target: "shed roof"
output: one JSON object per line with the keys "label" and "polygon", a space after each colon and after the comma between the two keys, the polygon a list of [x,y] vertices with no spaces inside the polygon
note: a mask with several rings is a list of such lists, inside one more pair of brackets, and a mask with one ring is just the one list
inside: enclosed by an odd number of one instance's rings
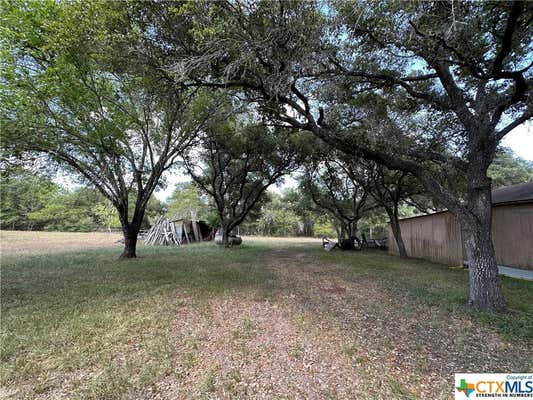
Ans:
{"label": "shed roof", "polygon": [[492,191],[492,202],[495,206],[496,204],[509,203],[516,203],[533,202],[533,182],[528,182],[530,183],[518,184],[504,187],[496,189]]}
{"label": "shed roof", "polygon": [[[512,185],[492,190],[492,202],[493,206],[517,204],[529,203],[533,203],[533,182],[528,183]],[[428,217],[439,214],[448,212],[448,210],[444,210],[435,213],[419,215],[400,219],[401,220],[409,220],[424,217]]]}

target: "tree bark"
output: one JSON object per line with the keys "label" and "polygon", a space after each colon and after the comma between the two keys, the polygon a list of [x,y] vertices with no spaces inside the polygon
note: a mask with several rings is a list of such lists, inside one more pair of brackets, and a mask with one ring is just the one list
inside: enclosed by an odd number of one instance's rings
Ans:
{"label": "tree bark", "polygon": [[313,231],[313,222],[307,219],[304,219],[303,226],[303,233],[302,231],[303,236],[308,237],[312,237],[314,236]]}
{"label": "tree bark", "polygon": [[338,232],[339,238],[338,243],[341,244],[342,242],[346,237],[346,228],[344,222],[340,222],[340,227]]}
{"label": "tree bark", "polygon": [[138,235],[140,228],[138,227],[130,225],[122,228],[123,232],[124,240],[124,249],[120,257],[120,259],[136,258],[136,247],[137,243]]}
{"label": "tree bark", "polygon": [[402,258],[406,258],[408,257],[404,242],[401,233],[401,229],[397,213],[391,210],[387,210],[389,217],[392,231],[396,242],[398,247],[399,255]]}
{"label": "tree bark", "polygon": [[139,233],[144,215],[144,208],[138,207],[135,208],[131,222],[128,219],[128,206],[127,200],[117,206],[116,206],[121,223],[124,239],[124,249],[119,259],[125,259],[136,258],[136,247]]}
{"label": "tree bark", "polygon": [[229,233],[227,227],[223,225],[221,225],[222,231],[223,247],[227,248],[230,247],[229,238]]}
{"label": "tree bark", "polygon": [[477,310],[504,312],[506,307],[500,280],[498,276],[498,268],[492,238],[492,210],[490,185],[488,189],[479,190],[469,190],[467,205],[473,215],[469,218],[464,216],[460,218],[464,251],[468,263],[470,288],[469,306]]}
{"label": "tree bark", "polygon": [[357,233],[357,221],[352,221],[354,222],[349,223],[349,237],[350,239],[356,237]]}

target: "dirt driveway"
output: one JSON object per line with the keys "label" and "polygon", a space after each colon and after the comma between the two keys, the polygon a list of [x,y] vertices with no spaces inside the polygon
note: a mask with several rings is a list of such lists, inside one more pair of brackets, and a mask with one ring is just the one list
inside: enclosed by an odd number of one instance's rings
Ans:
{"label": "dirt driveway", "polygon": [[181,381],[170,376],[158,386],[158,394],[154,398],[206,398],[325,399],[447,399],[453,396],[453,373],[463,371],[515,371],[528,364],[532,346],[526,343],[512,345],[496,333],[475,324],[460,312],[450,313],[405,299],[398,299],[398,293],[385,289],[375,280],[350,276],[343,267],[321,264],[308,253],[297,249],[279,248],[265,254],[263,259],[274,274],[273,291],[267,295],[252,291],[211,301],[201,309],[181,314],[174,333],[179,338],[189,338],[179,352],[184,355]]}

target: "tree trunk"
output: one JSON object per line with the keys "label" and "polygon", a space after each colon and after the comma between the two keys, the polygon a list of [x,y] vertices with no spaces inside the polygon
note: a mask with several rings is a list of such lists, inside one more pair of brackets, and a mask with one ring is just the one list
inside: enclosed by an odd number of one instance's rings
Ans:
{"label": "tree trunk", "polygon": [[353,238],[356,237],[357,233],[357,221],[352,221],[354,222],[349,223],[349,238]]}
{"label": "tree trunk", "polygon": [[337,235],[338,243],[340,244],[342,239],[341,235],[341,230],[340,226],[337,225],[339,224],[335,224],[334,227],[335,230]]}
{"label": "tree trunk", "polygon": [[487,189],[469,190],[467,207],[473,214],[470,218],[462,217],[460,221],[464,251],[469,267],[469,277],[470,287],[469,306],[478,310],[504,312],[506,307],[500,280],[498,276],[498,268],[492,238],[492,211],[490,185]]}
{"label": "tree trunk", "polygon": [[124,249],[120,257],[121,259],[136,258],[136,248],[139,230],[139,227],[128,225],[130,226],[123,227],[124,245]]}
{"label": "tree trunk", "polygon": [[304,236],[308,237],[312,237],[314,236],[314,232],[313,222],[310,220],[306,220],[304,224]]}
{"label": "tree trunk", "polygon": [[346,228],[344,222],[341,222],[340,225],[338,232],[339,240],[338,238],[338,242],[340,245],[345,238],[346,236]]}
{"label": "tree trunk", "polygon": [[401,233],[401,229],[397,213],[391,210],[388,210],[389,217],[392,231],[396,242],[398,247],[399,255],[402,258],[406,258],[408,257],[404,242]]}
{"label": "tree trunk", "polygon": [[229,237],[229,233],[227,228],[225,226],[221,226],[222,230],[222,232],[223,246],[226,248],[230,247]]}

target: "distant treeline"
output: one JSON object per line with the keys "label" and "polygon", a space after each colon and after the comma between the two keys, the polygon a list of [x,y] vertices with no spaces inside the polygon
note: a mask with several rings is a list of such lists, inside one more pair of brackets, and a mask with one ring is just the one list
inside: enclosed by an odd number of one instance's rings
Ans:
{"label": "distant treeline", "polygon": [[[19,167],[5,170],[1,175],[0,220],[1,228],[5,230],[93,231],[98,230],[117,230],[121,227],[116,210],[96,189],[85,187],[68,190],[57,184],[48,175],[29,171]],[[246,234],[272,236],[336,236],[335,222],[328,213],[322,210],[314,204],[308,193],[298,187],[286,190],[281,194],[267,192],[239,228],[239,233]],[[143,229],[147,227],[160,216],[204,220],[215,226],[219,224],[217,215],[213,208],[212,200],[207,196],[193,183],[179,183],[165,204],[153,197],[149,202],[143,224]],[[489,171],[495,188],[533,180],[533,163],[519,158],[509,149],[502,148],[499,152]],[[367,214],[358,224],[358,230],[370,237],[382,237],[386,235],[387,215],[381,210],[376,210]],[[401,216],[409,216],[414,214],[416,210],[404,205],[401,209]]]}
{"label": "distant treeline", "polygon": [[[36,230],[59,231],[80,231],[113,230],[121,228],[116,211],[112,204],[95,189],[87,187],[82,187],[72,190],[68,190],[54,182],[48,176],[19,168],[2,172],[0,211],[0,218],[1,228],[5,230]],[[149,226],[150,218],[154,218],[164,212],[163,204],[156,199],[151,199],[145,220],[145,226]]]}
{"label": "distant treeline", "polygon": [[[49,176],[20,168],[15,168],[2,172],[0,211],[1,229],[10,230],[85,231],[110,230],[119,230],[121,226],[115,208],[95,188],[83,187],[69,190],[54,182]],[[312,206],[309,199],[296,189],[291,189],[282,194],[267,193],[239,230],[240,234],[251,234],[275,236],[334,236],[335,232],[331,219],[325,213],[316,211]],[[202,219],[215,226],[219,223],[209,199],[192,183],[177,184],[167,203],[151,198],[143,224],[145,229],[162,214],[172,218]]]}

